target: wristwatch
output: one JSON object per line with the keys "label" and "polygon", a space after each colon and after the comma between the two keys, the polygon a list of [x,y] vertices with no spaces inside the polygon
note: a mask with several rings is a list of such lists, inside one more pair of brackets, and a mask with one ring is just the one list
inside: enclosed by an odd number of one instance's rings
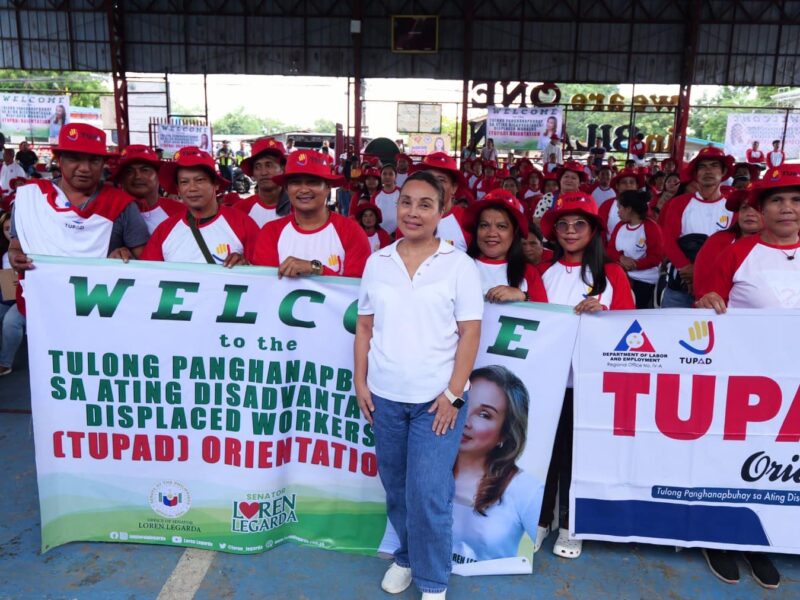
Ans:
{"label": "wristwatch", "polygon": [[323,272],[323,267],[322,263],[318,260],[317,261],[316,259],[311,261],[311,267],[313,276],[314,275],[321,275]]}
{"label": "wristwatch", "polygon": [[462,397],[457,396],[450,391],[448,387],[443,392],[445,396],[451,403],[456,409],[460,409],[465,403]]}

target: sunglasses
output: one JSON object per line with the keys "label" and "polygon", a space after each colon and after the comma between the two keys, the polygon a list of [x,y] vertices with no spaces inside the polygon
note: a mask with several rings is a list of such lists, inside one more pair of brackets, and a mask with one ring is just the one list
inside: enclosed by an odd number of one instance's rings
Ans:
{"label": "sunglasses", "polygon": [[590,223],[582,218],[573,222],[562,220],[558,221],[555,225],[556,232],[564,234],[568,232],[570,228],[574,229],[576,233],[581,234],[586,232],[590,227]]}

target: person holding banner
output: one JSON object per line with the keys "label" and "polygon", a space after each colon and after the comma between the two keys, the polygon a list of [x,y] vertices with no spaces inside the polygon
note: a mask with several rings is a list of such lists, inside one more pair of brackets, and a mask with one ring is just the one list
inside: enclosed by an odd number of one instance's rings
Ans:
{"label": "person holding banner", "polygon": [[117,167],[110,177],[111,182],[121,185],[123,190],[135,199],[150,234],[164,221],[170,216],[183,213],[185,208],[180,202],[160,196],[159,191],[160,184],[158,174],[162,163],[152,149],[144,145],[132,144],[123,150]]}
{"label": "person holding banner", "polygon": [[472,260],[436,235],[445,210],[445,189],[430,172],[416,172],[404,183],[398,203],[398,223],[404,237],[369,257],[361,283],[354,351],[354,381],[358,402],[365,419],[374,427],[378,472],[386,492],[387,512],[400,544],[380,586],[388,593],[401,593],[414,581],[424,600],[444,600],[451,568],[454,482],[453,471],[467,414],[463,399],[478,350],[483,306],[480,278]]}
{"label": "person holding banner", "polygon": [[244,173],[256,181],[256,193],[251,196],[233,204],[236,209],[245,212],[260,228],[269,222],[275,220],[288,214],[291,206],[287,195],[281,186],[277,185],[273,179],[277,175],[282,174],[286,163],[286,151],[283,143],[271,137],[257,139],[253,144],[251,156],[244,158],[241,163],[241,168]]}
{"label": "person holding banner", "polygon": [[253,257],[253,264],[277,267],[279,276],[295,277],[309,275],[334,275],[350,277],[361,277],[365,263],[371,252],[368,239],[361,227],[355,220],[330,211],[326,203],[332,186],[340,184],[343,180],[332,173],[328,163],[318,152],[299,150],[288,155],[285,173],[273,177],[275,183],[286,188],[293,210],[291,214],[266,224],[259,233]]}
{"label": "person holding banner", "polygon": [[219,264],[228,268],[238,265],[247,264],[253,251],[259,228],[251,218],[234,208],[220,204],[217,200],[218,191],[226,189],[229,182],[216,172],[214,158],[208,153],[195,146],[187,146],[174,153],[173,162],[164,164],[159,172],[162,185],[170,193],[178,193],[186,206],[181,212],[172,215],[156,228],[142,255],[142,259],[156,261]]}
{"label": "person holding banner", "polygon": [[721,253],[715,264],[715,274],[711,282],[711,290],[696,302],[696,307],[714,309],[719,315],[729,308],[800,308],[800,262],[797,258],[800,241],[800,165],[788,165],[780,169],[770,170],[764,178],[753,184],[748,201],[759,208],[763,221],[763,228],[759,234],[740,239]]}
{"label": "person holding banner", "polygon": [[488,193],[483,201],[472,205],[465,213],[465,225],[471,233],[472,240],[467,250],[468,255],[473,258],[480,274],[483,294],[487,302],[520,302],[524,301],[547,302],[547,297],[538,271],[526,260],[521,241],[528,237],[529,229],[522,205],[512,193],[498,189]]}
{"label": "person holding banner", "polygon": [[[609,261],[605,251],[605,237],[597,206],[591,195],[581,192],[572,192],[560,195],[553,208],[542,217],[542,229],[546,238],[557,243],[552,261],[541,265],[543,281],[549,302],[573,306],[576,314],[590,314],[608,310],[627,310],[636,308],[628,277],[620,266]],[[582,551],[582,540],[569,539],[569,492],[572,476],[573,396],[571,371],[556,434],[551,462],[548,472],[535,546],[537,550],[549,533],[555,507],[556,493],[560,499],[559,513],[560,529],[553,551],[559,557],[578,558]]]}
{"label": "person holding banner", "polygon": [[543,484],[533,476],[521,470],[516,463],[524,451],[528,430],[529,394],[523,382],[504,366],[492,365],[476,369],[471,373],[469,399],[465,408],[467,415],[455,468],[455,496],[453,504],[453,552],[460,561],[467,562],[496,559],[516,556],[522,536],[526,533],[533,539],[536,535],[539,499],[538,492]]}

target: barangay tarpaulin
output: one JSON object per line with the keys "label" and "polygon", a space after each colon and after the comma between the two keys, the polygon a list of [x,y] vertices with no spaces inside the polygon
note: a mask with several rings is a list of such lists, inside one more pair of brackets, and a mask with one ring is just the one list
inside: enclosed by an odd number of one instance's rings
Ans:
{"label": "barangay tarpaulin", "polygon": [[[375,553],[388,532],[383,490],[377,472],[373,431],[360,413],[353,388],[352,361],[359,280],[341,278],[278,279],[275,269],[256,267],[225,269],[214,266],[37,257],[23,284],[27,301],[32,403],[42,527],[42,551],[76,540],[165,544],[253,554],[286,542],[366,554]],[[569,307],[527,304],[487,306],[472,398],[464,409],[487,423],[488,405],[509,416],[488,424],[504,445],[503,460],[511,475],[508,487],[483,516],[462,500],[454,509],[454,560],[460,573],[531,573],[532,541],[538,521],[545,478],[579,320]],[[517,419],[515,436],[500,433],[509,419]],[[496,463],[490,431],[487,465]]]}
{"label": "barangay tarpaulin", "polygon": [[721,317],[708,311],[674,310],[609,313],[600,318],[582,318],[576,347],[575,430],[571,496],[572,532],[582,539],[790,553],[800,553],[800,451],[800,374],[792,342],[800,337],[800,310],[731,310]]}
{"label": "barangay tarpaulin", "polygon": [[530,150],[544,150],[553,134],[560,136],[562,124],[562,109],[558,107],[532,107],[522,108],[488,107],[486,137],[494,140],[495,146],[501,148],[512,148],[519,151]]}

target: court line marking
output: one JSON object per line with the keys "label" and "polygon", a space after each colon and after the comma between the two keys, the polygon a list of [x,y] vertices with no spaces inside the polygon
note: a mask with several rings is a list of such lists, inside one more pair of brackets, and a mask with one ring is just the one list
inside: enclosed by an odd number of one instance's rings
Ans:
{"label": "court line marking", "polygon": [[158,595],[157,600],[192,600],[200,586],[217,553],[213,551],[189,548],[184,552]]}

